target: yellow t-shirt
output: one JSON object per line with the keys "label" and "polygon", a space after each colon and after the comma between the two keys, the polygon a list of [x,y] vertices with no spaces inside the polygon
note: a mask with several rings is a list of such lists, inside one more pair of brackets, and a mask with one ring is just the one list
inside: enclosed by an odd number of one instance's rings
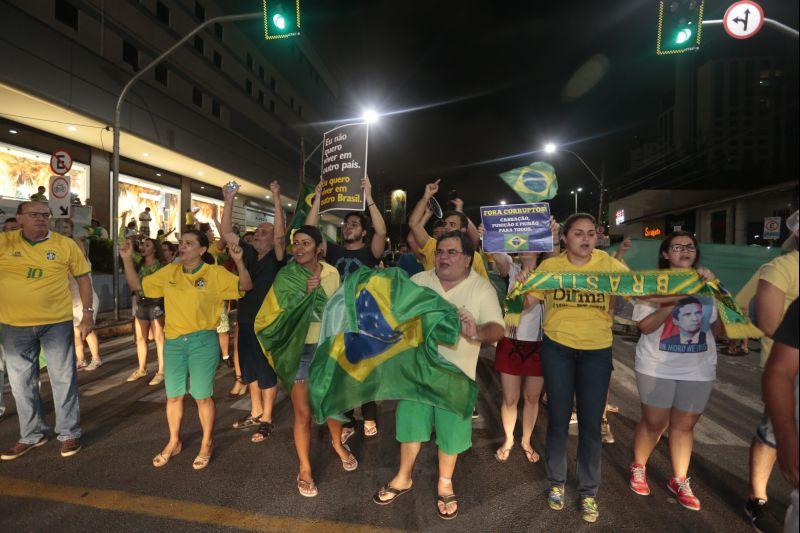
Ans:
{"label": "yellow t-shirt", "polygon": [[192,226],[195,224],[195,217],[193,213],[192,212],[188,212],[186,213],[185,214],[185,224],[187,227]]}
{"label": "yellow t-shirt", "polygon": [[154,273],[142,279],[143,292],[147,298],[164,298],[165,316],[165,337],[171,340],[193,332],[216,329],[219,322],[225,300],[232,300],[240,298],[239,285],[239,278],[222,267],[203,263],[193,272],[184,272],[181,264],[168,264]]}
{"label": "yellow t-shirt", "polygon": [[48,325],[72,320],[72,300],[69,284],[69,274],[76,278],[89,274],[91,269],[81,249],[75,241],[56,233],[50,233],[45,240],[32,243],[23,236],[21,230],[0,233],[0,323],[18,327]]}
{"label": "yellow t-shirt", "polygon": [[[319,261],[322,268],[320,276],[320,284],[329,298],[339,287],[340,283],[340,276],[337,269],[324,261]],[[309,328],[304,344],[316,344],[319,338],[321,323],[320,324],[321,317],[317,317],[317,319],[311,322]]]}
{"label": "yellow t-shirt", "polygon": [[[800,267],[800,263],[798,251],[793,251],[776,258],[761,267],[759,271],[759,279],[766,281],[773,285],[780,290],[784,292],[785,296],[782,315],[785,313],[791,303],[798,298],[798,279]],[[761,338],[762,351],[761,349],[761,363],[762,367],[765,365],[770,353],[773,343],[772,339],[765,336]]]}
{"label": "yellow t-shirt", "polygon": [[[612,318],[608,311],[611,298],[605,294],[596,294],[568,289],[559,289],[551,291],[533,291],[531,294],[545,302],[545,319],[543,325],[544,334],[554,341],[574,349],[590,350],[608,348],[612,343]],[[535,271],[539,272],[612,272],[629,271],[628,267],[601,250],[593,250],[590,261],[582,266],[571,264],[566,253],[543,261]]]}
{"label": "yellow t-shirt", "polygon": [[[494,322],[504,328],[504,321],[495,290],[491,283],[472,270],[467,278],[457,285],[449,290],[445,291],[434,270],[426,270],[411,277],[412,281],[421,286],[430,288],[449,302],[458,308],[468,310],[475,318],[476,324],[483,325]],[[460,369],[471,379],[475,380],[476,367],[481,345],[480,341],[470,340],[462,335],[454,347],[438,345],[438,350],[441,355]]]}
{"label": "yellow t-shirt", "polygon": [[[430,270],[435,268],[435,254],[437,243],[436,239],[430,237],[420,249],[420,253],[422,257],[422,265],[425,270]],[[488,274],[481,256],[479,252],[475,250],[473,257],[472,267],[474,271],[481,275],[484,278],[488,280]]]}

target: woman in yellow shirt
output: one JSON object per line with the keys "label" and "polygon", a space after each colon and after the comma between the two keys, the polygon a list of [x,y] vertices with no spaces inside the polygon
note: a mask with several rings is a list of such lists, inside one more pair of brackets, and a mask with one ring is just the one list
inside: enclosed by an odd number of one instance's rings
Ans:
{"label": "woman in yellow shirt", "polygon": [[182,233],[179,248],[180,264],[169,264],[140,281],[132,259],[133,249],[127,242],[120,249],[127,281],[132,291],[142,291],[147,298],[164,298],[165,314],[164,379],[167,396],[166,410],[170,436],[169,442],[153,460],[154,467],[164,467],[173,455],[181,451],[180,429],[187,378],[190,378],[190,393],[196,401],[203,434],[200,450],[192,465],[196,471],[205,468],[211,459],[213,444],[212,436],[215,414],[215,405],[212,397],[215,374],[220,358],[220,351],[216,331],[225,300],[237,299],[240,292],[252,289],[252,281],[242,259],[242,249],[233,245],[229,251],[239,271],[238,277],[220,266],[208,264],[208,237],[195,229]]}
{"label": "woman in yellow shirt", "polygon": [[[564,487],[567,476],[567,447],[570,419],[573,409],[573,395],[577,403],[579,434],[577,470],[581,512],[582,518],[588,522],[595,522],[599,515],[595,499],[600,480],[600,469],[602,453],[601,422],[612,370],[612,319],[609,313],[610,295],[583,292],[566,288],[543,292],[533,291],[526,296],[526,308],[545,301],[545,314],[541,352],[542,369],[548,396],[548,425],[545,456],[546,470],[551,486],[547,504],[556,511],[564,508]],[[595,250],[597,235],[595,219],[590,214],[576,213],[566,220],[564,229],[565,253],[542,262],[536,272],[602,272],[627,271],[627,267],[601,250]]]}

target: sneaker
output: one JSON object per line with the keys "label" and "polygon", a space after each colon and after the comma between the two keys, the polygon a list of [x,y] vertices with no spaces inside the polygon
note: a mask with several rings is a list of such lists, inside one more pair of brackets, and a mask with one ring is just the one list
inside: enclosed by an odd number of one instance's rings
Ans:
{"label": "sneaker", "polygon": [[635,463],[630,465],[629,469],[630,473],[629,485],[632,491],[639,495],[646,496],[650,495],[650,489],[646,477],[646,467]]}
{"label": "sneaker", "polygon": [[82,447],[81,442],[79,438],[73,438],[61,442],[61,448],[60,453],[62,457],[67,457],[72,456],[76,454],[80,451]]}
{"label": "sneaker", "polygon": [[599,516],[599,512],[595,498],[591,497],[582,497],[580,500],[580,506],[581,518],[585,521],[591,523],[596,522]]}
{"label": "sneaker", "polygon": [[344,427],[342,430],[341,439],[342,445],[346,444],[349,439],[353,436],[355,432],[354,428],[348,427]]}
{"label": "sneaker", "polygon": [[699,511],[701,507],[699,499],[695,497],[690,486],[690,478],[685,478],[683,481],[678,478],[671,478],[667,485],[668,490],[674,494],[678,502],[684,507],[690,510]]}
{"label": "sneaker", "polygon": [[744,511],[747,518],[754,530],[759,532],[762,530],[758,527],[761,517],[765,514],[767,505],[767,500],[755,498],[748,498],[748,499],[744,506]]}
{"label": "sneaker", "polygon": [[571,414],[570,421],[570,425],[579,423],[578,422],[577,414],[578,413],[574,412]]}
{"label": "sneaker", "polygon": [[33,444],[29,444],[18,442],[10,449],[0,455],[0,459],[5,460],[13,460],[20,457],[33,449],[42,446],[48,441],[48,437],[42,437],[39,441]]}
{"label": "sneaker", "polygon": [[564,507],[564,488],[557,485],[553,485],[550,489],[547,500],[548,505],[551,509],[556,510],[562,510]]}
{"label": "sneaker", "polygon": [[607,444],[613,444],[615,441],[614,436],[611,429],[610,424],[607,420],[601,422],[601,437],[602,443]]}
{"label": "sneaker", "polygon": [[88,365],[85,360],[77,360],[76,363],[76,368],[80,370],[88,366]]}
{"label": "sneaker", "polygon": [[149,383],[148,384],[148,385],[153,386],[158,385],[164,381],[164,374],[162,373],[156,373]]}
{"label": "sneaker", "polygon": [[136,370],[132,372],[126,380],[128,382],[136,381],[137,380],[147,375],[147,371],[145,370],[141,370],[137,368]]}
{"label": "sneaker", "polygon": [[103,361],[99,360],[95,360],[93,359],[89,364],[85,366],[84,370],[87,371],[91,371],[95,370],[101,366]]}

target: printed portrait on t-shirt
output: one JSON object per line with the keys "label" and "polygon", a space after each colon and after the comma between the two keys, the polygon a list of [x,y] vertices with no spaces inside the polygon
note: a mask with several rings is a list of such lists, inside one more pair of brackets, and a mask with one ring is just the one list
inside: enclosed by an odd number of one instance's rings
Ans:
{"label": "printed portrait on t-shirt", "polygon": [[673,310],[670,317],[665,321],[659,344],[659,349],[666,352],[679,353],[702,353],[708,351],[708,339],[713,308],[710,303],[706,303],[695,297],[688,297],[680,300]]}

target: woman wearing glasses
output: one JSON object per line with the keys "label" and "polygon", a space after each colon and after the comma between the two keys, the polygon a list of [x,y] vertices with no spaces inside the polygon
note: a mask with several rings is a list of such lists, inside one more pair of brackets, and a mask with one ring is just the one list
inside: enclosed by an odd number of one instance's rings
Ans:
{"label": "woman wearing glasses", "polygon": [[[632,318],[637,324],[642,334],[636,346],[635,369],[642,410],[642,416],[635,429],[633,459],[630,469],[630,488],[639,495],[650,495],[650,490],[646,477],[646,466],[648,459],[664,431],[669,427],[669,449],[673,472],[666,487],[686,509],[700,510],[700,503],[693,493],[687,476],[693,444],[693,430],[707,403],[716,375],[717,351],[713,332],[721,328],[716,308],[711,298],[692,296],[672,296],[636,299]],[[667,236],[661,244],[658,257],[660,269],[695,269],[704,280],[714,280],[714,275],[708,269],[697,267],[701,254],[695,236],[687,232],[679,231]]]}

